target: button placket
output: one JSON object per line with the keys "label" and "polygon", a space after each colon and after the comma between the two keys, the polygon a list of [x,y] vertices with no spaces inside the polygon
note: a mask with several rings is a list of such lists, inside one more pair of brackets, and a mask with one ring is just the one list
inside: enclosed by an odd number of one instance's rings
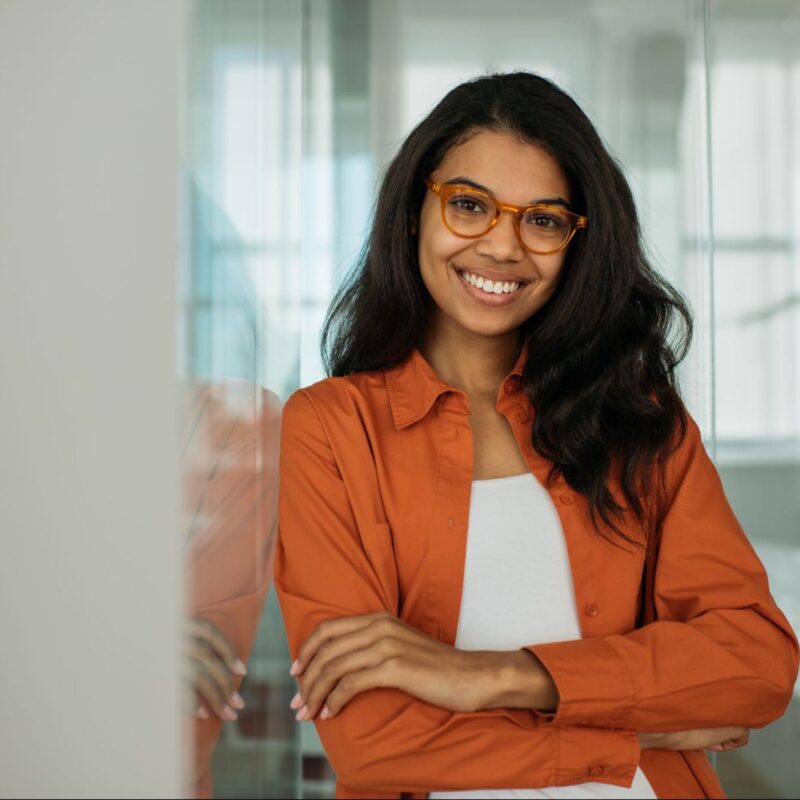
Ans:
{"label": "button placket", "polygon": [[472,469],[472,448],[468,419],[469,407],[467,397],[457,392],[449,392],[441,396],[437,411],[439,418],[439,465],[437,471],[437,485],[435,498],[437,522],[432,527],[427,560],[425,565],[427,574],[426,617],[436,620],[438,639],[452,644],[455,640],[460,602],[453,605],[451,597],[459,595],[463,584],[463,570],[466,553],[466,530]]}
{"label": "button placket", "polygon": [[576,609],[579,615],[578,619],[582,637],[590,637],[596,634],[599,611],[598,594],[598,570],[600,561],[597,557],[596,533],[587,521],[587,515],[583,513],[585,504],[578,504],[577,494],[571,488],[562,475],[557,483],[550,490],[554,506],[559,516],[568,552]]}

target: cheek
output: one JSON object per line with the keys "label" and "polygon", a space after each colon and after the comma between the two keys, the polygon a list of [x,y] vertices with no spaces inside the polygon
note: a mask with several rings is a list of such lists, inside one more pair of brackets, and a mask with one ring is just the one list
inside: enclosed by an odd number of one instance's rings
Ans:
{"label": "cheek", "polygon": [[418,247],[418,258],[422,275],[433,281],[441,281],[445,275],[449,264],[457,254],[465,249],[464,242],[445,231],[438,229],[434,226],[426,230],[424,224],[421,229]]}
{"label": "cheek", "polygon": [[559,253],[549,256],[539,257],[540,261],[537,264],[538,268],[543,280],[554,289],[558,285],[564,272],[565,254]]}

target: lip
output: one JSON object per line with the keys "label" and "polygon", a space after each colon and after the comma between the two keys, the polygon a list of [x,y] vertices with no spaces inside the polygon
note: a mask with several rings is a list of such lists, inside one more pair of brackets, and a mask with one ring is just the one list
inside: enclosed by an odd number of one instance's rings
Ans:
{"label": "lip", "polygon": [[[521,285],[512,293],[505,293],[497,294],[484,292],[483,290],[469,284],[460,274],[461,268],[454,267],[456,278],[470,296],[478,302],[486,306],[495,307],[505,306],[513,303],[522,292],[526,281],[520,281]],[[465,270],[474,274],[479,274],[493,281],[492,273],[481,272],[470,270]],[[497,280],[501,280],[504,273],[495,273]]]}

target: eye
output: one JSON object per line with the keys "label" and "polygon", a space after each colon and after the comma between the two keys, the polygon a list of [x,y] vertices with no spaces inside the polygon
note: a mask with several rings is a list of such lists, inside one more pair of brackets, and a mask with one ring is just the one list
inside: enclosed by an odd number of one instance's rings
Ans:
{"label": "eye", "polygon": [[568,225],[566,217],[553,212],[531,211],[525,217],[524,223],[541,230],[550,231],[556,231],[561,230]]}
{"label": "eye", "polygon": [[482,198],[468,193],[459,193],[452,196],[447,204],[452,207],[457,212],[465,214],[486,214],[486,206]]}

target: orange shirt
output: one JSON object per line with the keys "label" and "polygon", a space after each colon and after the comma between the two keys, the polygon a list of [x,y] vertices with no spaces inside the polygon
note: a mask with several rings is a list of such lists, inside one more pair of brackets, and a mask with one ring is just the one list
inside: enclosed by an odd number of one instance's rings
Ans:
{"label": "orange shirt", "polygon": [[[644,552],[624,551],[604,541],[590,526],[585,499],[560,478],[548,490],[560,518],[569,554],[582,639],[526,645],[548,668],[561,698],[555,714],[523,709],[493,709],[467,713],[444,710],[396,689],[375,689],[356,696],[332,719],[314,722],[338,779],[336,797],[423,798],[428,791],[562,786],[595,780],[629,788],[638,764],[659,797],[726,797],[704,751],[640,750],[637,731],[674,731],[726,725],[762,727],[780,717],[789,703],[798,669],[798,639],[770,594],[765,571],[731,509],[693,418],[686,436],[667,464],[670,505],[654,570],[655,622],[635,628]],[[294,393],[285,404],[282,421],[275,584],[293,655],[322,620],[386,609],[434,638],[454,644],[462,589],[473,461],[467,394],[442,381],[417,349],[403,363],[392,369],[323,380]],[[526,355],[526,348],[500,387],[495,409],[507,418],[532,474],[545,486],[550,464],[529,444],[533,410],[519,380]],[[642,542],[642,530],[630,519],[624,532]]]}

